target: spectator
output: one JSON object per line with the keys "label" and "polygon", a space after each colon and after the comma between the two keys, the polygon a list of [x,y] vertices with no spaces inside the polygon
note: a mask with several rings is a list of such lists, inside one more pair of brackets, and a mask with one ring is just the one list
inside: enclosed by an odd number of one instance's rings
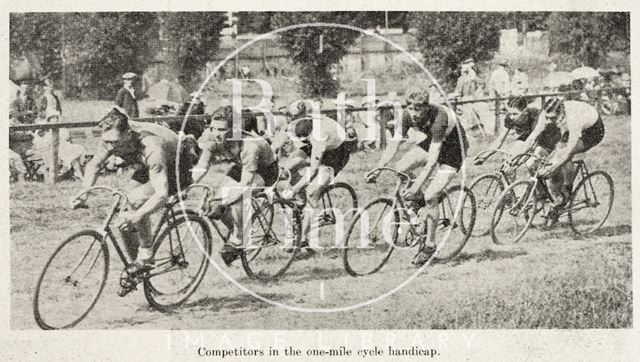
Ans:
{"label": "spectator", "polygon": [[501,97],[507,97],[510,93],[510,80],[509,75],[507,69],[507,62],[504,60],[500,60],[498,63],[498,67],[491,73],[489,83],[489,88],[496,96]]}
{"label": "spectator", "polygon": [[133,87],[133,82],[137,75],[131,72],[127,72],[122,76],[123,82],[123,87],[118,90],[116,97],[115,104],[123,109],[130,118],[135,118],[139,117],[138,105],[137,102],[134,88]]}
{"label": "spectator", "polygon": [[523,72],[521,67],[515,67],[514,74],[512,78],[513,85],[512,89],[514,94],[519,95],[523,95],[527,93],[529,86],[529,78],[527,74]]}
{"label": "spectator", "polygon": [[[477,91],[477,79],[475,71],[473,70],[474,62],[472,58],[467,59],[460,65],[461,69],[461,74],[458,79],[454,93],[461,101],[475,99]],[[475,129],[480,127],[480,120],[477,112],[476,112],[474,103],[463,103],[458,108],[461,113],[461,125],[466,129]]]}
{"label": "spectator", "polygon": [[38,108],[39,116],[43,122],[48,123],[58,123],[60,120],[62,112],[61,104],[59,99],[53,92],[53,83],[48,78],[44,82],[43,90],[43,94],[40,99]]}
{"label": "spectator", "polygon": [[24,82],[20,84],[19,96],[11,103],[9,116],[11,124],[33,124],[37,116],[36,103],[32,96],[31,90],[28,83]]}

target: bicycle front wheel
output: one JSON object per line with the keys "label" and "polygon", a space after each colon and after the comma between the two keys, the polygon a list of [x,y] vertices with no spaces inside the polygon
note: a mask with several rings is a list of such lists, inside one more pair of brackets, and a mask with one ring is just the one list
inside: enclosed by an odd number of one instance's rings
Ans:
{"label": "bicycle front wheel", "polygon": [[157,310],[164,311],[170,310],[180,305],[190,297],[197,289],[207,270],[211,253],[212,243],[211,231],[207,222],[194,212],[186,212],[181,216],[177,217],[173,223],[164,228],[157,238],[154,245],[155,267],[150,272],[143,284],[145,297],[150,305]]}
{"label": "bicycle front wheel", "polygon": [[497,200],[490,226],[490,233],[494,243],[502,245],[516,243],[522,239],[531,225],[535,216],[542,208],[543,202],[537,200],[535,193],[535,186],[536,182],[531,180],[522,180],[512,184],[506,189],[503,192]]}
{"label": "bicycle front wheel", "polygon": [[474,236],[484,236],[489,234],[490,228],[490,221],[498,198],[506,187],[504,182],[501,177],[495,174],[487,174],[481,176],[475,180],[469,188],[475,197],[477,209],[477,215],[479,222],[475,226],[471,235]]}
{"label": "bicycle front wheel", "polygon": [[380,270],[390,258],[398,237],[401,216],[399,210],[393,208],[393,201],[388,198],[378,198],[368,204],[353,217],[344,240],[343,251],[343,264],[347,273],[354,277],[372,274]]}
{"label": "bicycle front wheel", "polygon": [[589,174],[586,178],[581,180],[575,188],[568,206],[567,212],[571,228],[576,233],[580,235],[586,235],[599,229],[607,219],[611,210],[614,197],[614,185],[612,179],[606,172],[601,171],[597,171]]}
{"label": "bicycle front wheel", "polygon": [[468,188],[457,185],[448,189],[440,201],[440,214],[436,228],[436,234],[437,252],[434,258],[440,261],[450,260],[456,257],[464,247],[471,236],[475,225],[476,217],[476,201],[474,195]]}
{"label": "bicycle front wheel", "polygon": [[338,182],[330,185],[325,189],[321,196],[321,201],[316,210],[316,216],[312,222],[312,227],[317,227],[319,242],[330,248],[334,248],[342,243],[342,237],[352,217],[357,211],[358,204],[356,192],[350,185],[342,182]]}
{"label": "bicycle front wheel", "polygon": [[254,209],[250,233],[249,245],[245,245],[242,249],[241,258],[243,269],[250,278],[265,282],[275,280],[283,276],[292,263],[299,249],[298,244],[300,237],[301,220],[298,211],[291,202],[280,199],[270,203],[265,195],[258,195],[253,199]]}
{"label": "bicycle front wheel", "polygon": [[76,325],[85,318],[95,305],[103,290],[106,282],[109,265],[109,258],[108,249],[103,237],[100,233],[94,230],[82,230],[60,243],[45,265],[37,281],[33,301],[33,310],[35,319],[39,327],[46,330],[70,328]]}

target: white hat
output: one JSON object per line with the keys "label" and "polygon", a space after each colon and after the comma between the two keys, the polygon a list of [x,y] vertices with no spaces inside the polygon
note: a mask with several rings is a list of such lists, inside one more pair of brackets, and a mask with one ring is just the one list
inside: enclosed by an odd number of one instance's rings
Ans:
{"label": "white hat", "polygon": [[128,72],[123,75],[122,74],[122,79],[133,79],[137,77],[138,76],[134,73],[132,72]]}

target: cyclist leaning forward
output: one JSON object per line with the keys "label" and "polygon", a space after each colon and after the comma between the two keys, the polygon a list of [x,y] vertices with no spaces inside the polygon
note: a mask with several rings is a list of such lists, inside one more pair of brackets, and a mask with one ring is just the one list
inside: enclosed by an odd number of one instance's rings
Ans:
{"label": "cyclist leaning forward", "polygon": [[264,139],[250,132],[242,131],[239,138],[233,137],[233,108],[228,106],[218,108],[213,114],[210,126],[197,141],[202,152],[198,162],[193,171],[193,177],[196,183],[203,178],[215,158],[229,162],[233,165],[226,174],[226,178],[220,186],[220,195],[223,200],[216,203],[208,216],[219,219],[227,228],[229,233],[223,246],[221,252],[223,260],[228,265],[240,256],[239,248],[245,245],[243,237],[246,233],[243,229],[243,193],[248,188],[259,188],[271,186],[277,181],[279,169],[278,164],[268,142]]}
{"label": "cyclist leaning forward", "polygon": [[[102,130],[101,142],[95,155],[86,167],[83,183],[84,190],[95,185],[101,165],[112,155],[120,157],[135,170],[128,185],[128,194],[133,210],[120,212],[122,221],[119,227],[122,233],[128,253],[136,261],[127,267],[129,275],[140,273],[153,267],[154,261],[150,216],[165,205],[169,197],[178,192],[178,181],[181,188],[187,187],[191,182],[189,150],[179,142],[178,135],[166,128],[156,124],[144,123],[130,121],[124,110],[115,106],[101,121],[100,126]],[[79,207],[86,199],[86,195],[71,201],[71,207]],[[179,172],[176,176],[176,156],[178,147],[183,147],[179,159]],[[119,293],[120,297],[125,295],[134,288],[123,287]]]}
{"label": "cyclist leaning forward", "polygon": [[[468,144],[464,130],[460,125],[453,110],[443,106],[429,103],[429,91],[420,89],[409,91],[406,98],[407,112],[403,117],[401,127],[402,137],[390,142],[378,163],[378,167],[385,167],[395,156],[401,143],[405,142],[408,137],[414,139],[416,144],[398,161],[397,167],[400,171],[408,173],[421,167],[421,171],[413,183],[405,192],[403,196],[408,200],[416,200],[418,204],[426,206],[426,218],[436,221],[439,217],[438,198],[447,186],[457,174],[461,167],[468,148]],[[427,222],[427,241],[421,246],[412,263],[417,266],[424,265],[435,251],[435,240],[436,222]],[[374,182],[379,174],[372,174],[366,182]],[[421,192],[426,182],[432,175],[433,178],[427,187]]]}
{"label": "cyclist leaning forward", "polygon": [[[300,114],[308,114],[293,121],[289,124],[286,132],[281,132],[273,138],[272,148],[277,151],[287,146],[287,142],[292,144],[293,151],[289,151],[288,159],[282,165],[290,170],[292,175],[292,189],[288,192],[283,193],[283,197],[296,197],[306,189],[306,195],[307,205],[313,210],[317,210],[321,195],[348,162],[350,157],[351,141],[348,137],[344,128],[335,120],[320,114],[309,114],[303,110]],[[311,214],[305,211],[303,219],[301,248],[309,246],[308,235],[311,228]],[[306,176],[300,178],[298,170],[309,165]]]}
{"label": "cyclist leaning forward", "polygon": [[558,127],[561,133],[561,138],[549,159],[549,165],[542,169],[540,175],[549,179],[549,191],[554,201],[547,217],[548,225],[552,225],[556,222],[562,209],[569,200],[572,193],[574,179],[576,175],[576,168],[572,161],[574,155],[586,152],[601,142],[604,136],[605,130],[604,124],[596,108],[587,103],[579,101],[564,101],[560,98],[554,96],[545,102],[537,125],[525,142],[525,147],[528,151],[539,140],[549,127]]}
{"label": "cyclist leaning forward", "polygon": [[[527,140],[534,130],[540,118],[541,110],[530,105],[525,97],[516,96],[508,101],[507,108],[507,115],[504,121],[504,130],[489,148],[492,149],[498,149],[502,147],[507,137],[512,131],[516,134],[517,138],[511,148],[511,154],[515,156],[525,153],[531,148],[532,153],[540,157],[546,158],[555,148],[561,137],[560,129],[556,126],[551,124],[544,128],[532,144],[534,146],[527,146]],[[531,158],[525,162],[530,174],[534,174],[537,167],[535,159]],[[496,152],[491,152],[483,157],[476,157],[474,164],[480,165]],[[508,174],[510,183],[516,177],[515,172]]]}

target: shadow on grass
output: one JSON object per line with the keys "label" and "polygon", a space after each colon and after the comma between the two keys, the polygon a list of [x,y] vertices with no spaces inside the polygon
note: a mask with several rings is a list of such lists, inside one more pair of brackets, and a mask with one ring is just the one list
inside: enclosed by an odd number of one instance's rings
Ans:
{"label": "shadow on grass", "polygon": [[[247,294],[242,294],[237,296],[225,297],[205,297],[186,304],[181,309],[184,311],[188,311],[203,310],[216,312],[223,311],[235,311],[249,312],[269,307],[272,305]],[[280,302],[281,301],[292,299],[294,296],[290,294],[260,293],[260,295],[267,299]]]}
{"label": "shadow on grass", "polygon": [[[627,224],[614,225],[610,226],[604,226],[593,232],[588,233],[584,236],[581,236],[573,232],[569,225],[561,225],[551,228],[538,228],[538,232],[544,232],[545,239],[551,239],[555,238],[562,239],[570,239],[577,240],[584,239],[586,240],[601,237],[610,237],[624,235],[631,235],[631,225]],[[536,242],[535,238],[527,241],[530,242]]]}
{"label": "shadow on grass", "polygon": [[494,260],[509,259],[517,257],[528,254],[525,250],[520,249],[510,250],[500,250],[486,249],[481,252],[473,254],[463,253],[450,262],[446,263],[447,264],[453,266],[459,265],[466,262],[473,260],[479,262],[487,260]]}

